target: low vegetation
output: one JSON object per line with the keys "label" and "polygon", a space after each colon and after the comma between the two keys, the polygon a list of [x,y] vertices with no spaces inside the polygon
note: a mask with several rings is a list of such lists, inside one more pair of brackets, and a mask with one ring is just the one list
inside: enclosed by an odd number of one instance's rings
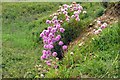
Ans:
{"label": "low vegetation", "polygon": [[[48,18],[50,14],[54,13],[58,9],[60,5],[64,4],[66,3],[14,3],[10,2],[12,3],[2,3],[2,58],[2,74],[3,78],[40,78],[44,76],[46,78],[67,78],[86,77],[111,78],[118,78],[119,76],[118,72],[119,68],[118,62],[119,54],[120,39],[119,35],[120,31],[118,24],[119,23],[114,23],[104,30],[98,35],[93,35],[88,38],[83,46],[80,47],[78,44],[82,43],[79,40],[77,45],[72,45],[73,48],[68,48],[68,52],[66,52],[63,59],[58,61],[57,63],[60,67],[58,69],[54,69],[50,68],[46,65],[40,59],[41,54],[42,56],[43,45],[42,40],[39,36],[42,31],[49,26],[45,23]],[[90,23],[95,19],[103,14],[106,8],[102,6],[101,3],[85,3],[77,2],[82,5],[85,11],[87,11],[88,12],[84,15],[80,15],[80,21],[76,23],[75,24],[73,20],[69,23],[64,23],[63,27],[66,29],[65,34],[62,34],[64,42],[65,41],[68,46],[70,42],[74,42],[74,41],[84,30],[88,28]],[[36,65],[40,65],[43,67],[41,68],[36,68]],[[48,72],[43,72],[44,68],[48,70]],[[71,3],[67,3],[65,4],[69,4]],[[67,43],[68,41],[69,39],[69,43]],[[40,75],[43,74],[42,76]]]}

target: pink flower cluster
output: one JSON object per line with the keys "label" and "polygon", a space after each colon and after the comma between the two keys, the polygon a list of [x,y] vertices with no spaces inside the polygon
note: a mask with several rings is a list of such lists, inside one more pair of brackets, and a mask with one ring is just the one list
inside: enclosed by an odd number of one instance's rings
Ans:
{"label": "pink flower cluster", "polygon": [[[60,7],[59,12],[59,13],[63,13],[65,15],[66,19],[65,20],[69,22],[70,18],[75,18],[76,21],[80,21],[79,16],[80,13],[82,12],[83,8],[80,4],[76,4],[76,2],[74,2],[70,5],[64,4],[63,7]],[[67,11],[70,10],[70,12],[73,12],[73,15],[69,16]]]}
{"label": "pink flower cluster", "polygon": [[[62,46],[63,50],[66,50],[67,48],[66,44],[65,46],[64,44],[61,40],[60,42],[61,37],[62,36],[58,34],[59,32],[64,33],[65,29],[61,27],[61,24],[57,22],[58,23],[54,23],[54,26],[51,26],[46,29],[48,30],[43,30],[43,31],[40,35],[40,37],[42,37],[44,45],[44,49],[46,49],[42,51],[43,55],[41,56],[41,60],[48,59],[51,55],[55,57],[57,56],[57,52],[53,52],[52,54],[51,49],[55,48],[54,47],[54,43],[58,42],[59,45]],[[50,23],[52,21],[47,20],[46,23]],[[58,21],[57,19],[56,21]]]}
{"label": "pink flower cluster", "polygon": [[[48,60],[51,56],[55,57],[57,56],[57,52],[52,52],[52,50],[55,46],[54,45],[56,42],[60,47],[61,45],[62,50],[65,50],[63,51],[67,50],[67,46],[65,45],[63,41],[61,41],[61,37],[60,33],[64,33],[65,31],[65,30],[62,26],[61,28],[61,24],[65,21],[69,22],[70,20],[70,18],[75,18],[76,21],[80,21],[79,16],[79,15],[83,9],[81,5],[80,4],[76,4],[76,2],[74,2],[70,5],[64,4],[62,7],[61,5],[57,11],[58,12],[51,15],[49,16],[53,19],[49,20],[46,20],[46,24],[47,24],[51,25],[46,29],[48,30],[43,30],[43,31],[40,35],[40,36],[43,40],[44,46],[44,50],[42,52],[43,55],[41,56],[41,60]],[[65,17],[65,20],[61,20],[57,19],[62,15],[66,16]],[[73,12],[73,15],[71,16],[68,15],[68,10],[71,12]],[[45,63],[49,66],[52,64],[50,63],[52,62],[48,61]]]}
{"label": "pink flower cluster", "polygon": [[98,33],[102,32],[103,29],[107,27],[107,23],[103,23],[102,25],[101,21],[97,21],[97,24],[100,25],[99,29],[98,30],[94,30],[94,34],[100,34]]}

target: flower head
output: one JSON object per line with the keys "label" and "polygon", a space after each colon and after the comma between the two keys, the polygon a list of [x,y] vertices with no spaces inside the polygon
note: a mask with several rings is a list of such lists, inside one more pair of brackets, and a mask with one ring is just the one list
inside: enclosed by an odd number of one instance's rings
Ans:
{"label": "flower head", "polygon": [[50,20],[46,20],[47,25],[48,24],[51,24],[51,21]]}
{"label": "flower head", "polygon": [[42,55],[41,58],[41,60],[43,60],[47,58],[46,55]]}
{"label": "flower head", "polygon": [[79,17],[78,17],[74,20],[79,21],[80,21]]}
{"label": "flower head", "polygon": [[101,30],[99,27],[98,32],[102,32],[102,28]]}
{"label": "flower head", "polygon": [[66,4],[63,5],[64,8],[68,8],[68,5]]}
{"label": "flower head", "polygon": [[59,41],[59,44],[60,46],[64,44],[63,43],[62,41]]}
{"label": "flower head", "polygon": [[61,47],[63,48],[61,49],[66,50],[67,48],[67,46],[65,45]]}
{"label": "flower head", "polygon": [[40,37],[43,37],[44,35],[43,31],[40,35]]}
{"label": "flower head", "polygon": [[58,30],[61,26],[60,24],[59,24],[57,24],[55,25]]}
{"label": "flower head", "polygon": [[49,61],[50,60],[46,61],[46,64],[49,66],[51,66],[51,62]]}
{"label": "flower head", "polygon": [[57,52],[53,52],[52,56],[56,57],[57,56]]}
{"label": "flower head", "polygon": [[57,31],[57,28],[52,28],[51,32],[54,33]]}
{"label": "flower head", "polygon": [[44,46],[45,49],[48,49],[48,45],[46,43]]}
{"label": "flower head", "polygon": [[48,46],[49,50],[50,49],[54,48],[54,46],[50,44]]}
{"label": "flower head", "polygon": [[64,28],[60,28],[60,32],[64,33],[65,29]]}
{"label": "flower head", "polygon": [[61,35],[57,35],[56,37],[56,41],[59,41],[61,37]]}
{"label": "flower head", "polygon": [[51,31],[52,27],[50,27],[52,26],[48,27],[48,30]]}

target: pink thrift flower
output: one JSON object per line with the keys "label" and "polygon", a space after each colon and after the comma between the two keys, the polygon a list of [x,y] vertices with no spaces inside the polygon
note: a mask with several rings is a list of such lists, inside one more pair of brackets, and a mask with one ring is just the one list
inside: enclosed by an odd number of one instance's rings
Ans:
{"label": "pink thrift flower", "polygon": [[106,27],[104,24],[103,25],[102,24],[100,28],[103,29]]}
{"label": "pink thrift flower", "polygon": [[67,14],[69,12],[65,11],[64,10],[63,14]]}
{"label": "pink thrift flower", "polygon": [[43,34],[47,33],[46,32],[46,30],[43,30]]}
{"label": "pink thrift flower", "polygon": [[71,20],[68,18],[66,18],[66,21],[69,22]]}
{"label": "pink thrift flower", "polygon": [[58,43],[60,46],[64,44],[63,43],[62,41],[58,41],[60,42]]}
{"label": "pink thrift flower", "polygon": [[56,57],[57,55],[57,53],[55,52],[53,52],[52,56]]}
{"label": "pink thrift flower", "polygon": [[51,45],[53,45],[53,42],[48,43]]}
{"label": "pink thrift flower", "polygon": [[50,35],[49,34],[49,30],[46,30],[45,33],[46,36]]}
{"label": "pink thrift flower", "polygon": [[97,23],[99,25],[101,25],[101,21],[98,20]]}
{"label": "pink thrift flower", "polygon": [[106,26],[107,26],[107,23],[102,23]]}
{"label": "pink thrift flower", "polygon": [[58,20],[54,20],[53,23],[56,24],[58,23]]}
{"label": "pink thrift flower", "polygon": [[80,21],[79,17],[78,17],[74,20],[79,21]]}
{"label": "pink thrift flower", "polygon": [[79,15],[81,12],[81,10],[78,10]]}
{"label": "pink thrift flower", "polygon": [[49,66],[51,66],[51,62],[50,61],[46,61],[46,64]]}
{"label": "pink thrift flower", "polygon": [[39,58],[42,60],[44,60],[44,57],[42,56]]}
{"label": "pink thrift flower", "polygon": [[49,49],[48,51],[48,55],[51,55],[51,51]]}
{"label": "pink thrift flower", "polygon": [[47,40],[43,40],[43,43],[46,44],[49,42]]}
{"label": "pink thrift flower", "polygon": [[59,66],[55,65],[54,68],[57,69],[58,67]]}
{"label": "pink thrift flower", "polygon": [[48,66],[51,66],[51,63],[47,63]]}
{"label": "pink thrift flower", "polygon": [[65,45],[63,46],[62,47],[63,50],[67,50],[67,46]]}
{"label": "pink thrift flower", "polygon": [[102,29],[98,29],[98,32],[102,32]]}
{"label": "pink thrift flower", "polygon": [[43,36],[43,39],[45,40],[49,39],[45,36]]}
{"label": "pink thrift flower", "polygon": [[78,7],[79,10],[83,10],[83,7],[81,6]]}
{"label": "pink thrift flower", "polygon": [[56,24],[56,28],[58,29],[62,26],[60,24]]}
{"label": "pink thrift flower", "polygon": [[79,9],[76,7],[73,8],[74,11]]}
{"label": "pink thrift flower", "polygon": [[54,48],[54,46],[50,44],[48,46],[49,50],[50,49]]}
{"label": "pink thrift flower", "polygon": [[53,33],[50,33],[48,36],[48,37],[53,38],[54,37]]}
{"label": "pink thrift flower", "polygon": [[48,30],[51,31],[52,27],[48,27]]}
{"label": "pink thrift flower", "polygon": [[42,55],[41,57],[41,61],[42,60],[46,59],[46,55]]}
{"label": "pink thrift flower", "polygon": [[55,43],[56,42],[56,38],[52,38],[52,42]]}
{"label": "pink thrift flower", "polygon": [[46,20],[47,25],[48,24],[51,24],[51,21],[50,20]]}
{"label": "pink thrift flower", "polygon": [[68,8],[68,5],[66,4],[63,5],[64,8]]}
{"label": "pink thrift flower", "polygon": [[66,11],[64,10],[66,9],[61,9],[62,12]]}
{"label": "pink thrift flower", "polygon": [[47,61],[46,62],[46,63],[50,63],[52,61],[49,60]]}
{"label": "pink thrift flower", "polygon": [[53,40],[49,39],[48,39],[48,44]]}
{"label": "pink thrift flower", "polygon": [[76,17],[74,18],[79,18],[79,15],[77,14],[73,15]]}
{"label": "pink thrift flower", "polygon": [[43,37],[44,36],[43,31],[40,35],[40,37]]}
{"label": "pink thrift flower", "polygon": [[95,31],[94,34],[98,34],[103,31],[102,30],[102,29],[99,29]]}
{"label": "pink thrift flower", "polygon": [[46,49],[50,48],[48,46],[48,45],[45,44],[44,47]]}
{"label": "pink thrift flower", "polygon": [[93,34],[99,34],[98,30],[97,30],[93,32],[95,33]]}
{"label": "pink thrift flower", "polygon": [[51,32],[54,33],[57,31],[57,28],[52,28]]}
{"label": "pink thrift flower", "polygon": [[62,36],[58,35],[56,37],[56,41],[59,41],[61,37]]}
{"label": "pink thrift flower", "polygon": [[64,33],[65,29],[64,28],[60,28],[60,32]]}
{"label": "pink thrift flower", "polygon": [[74,15],[78,15],[79,14],[77,10],[76,12],[75,10]]}
{"label": "pink thrift flower", "polygon": [[46,50],[43,50],[42,52],[43,54],[47,54]]}

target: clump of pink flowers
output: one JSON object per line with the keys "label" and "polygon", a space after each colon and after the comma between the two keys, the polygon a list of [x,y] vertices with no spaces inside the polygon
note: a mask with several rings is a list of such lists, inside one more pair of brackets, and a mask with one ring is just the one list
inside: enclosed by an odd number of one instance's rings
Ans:
{"label": "clump of pink flowers", "polygon": [[[54,13],[51,15],[50,16],[51,20],[46,20],[46,24],[47,24],[51,25],[46,29],[48,30],[43,30],[41,34],[40,35],[40,36],[43,40],[44,46],[44,50],[42,52],[43,55],[41,56],[41,60],[46,60],[46,64],[49,66],[53,65],[51,63],[53,62],[49,61],[49,60],[51,56],[54,57],[56,57],[58,55],[57,52],[54,52],[51,50],[55,48],[55,43],[57,43],[60,47],[61,45],[61,49],[64,51],[68,50],[67,49],[67,45],[65,45],[65,43],[61,40],[62,36],[61,37],[60,33],[64,33],[65,31],[66,30],[62,27],[62,23],[65,22],[69,22],[71,18],[73,18],[77,21],[80,21],[79,16],[80,13],[82,12],[83,8],[80,4],[76,4],[76,2],[74,2],[70,5],[65,4],[62,6],[60,6],[56,13]],[[62,14],[63,18],[63,19],[60,20],[59,18],[60,18]],[[68,15],[69,13],[73,13],[72,15]]]}
{"label": "clump of pink flowers", "polygon": [[96,30],[94,30],[94,34],[97,34],[101,33],[103,29],[107,27],[107,23],[103,23],[102,25],[101,21],[97,21],[98,26],[101,26]]}

